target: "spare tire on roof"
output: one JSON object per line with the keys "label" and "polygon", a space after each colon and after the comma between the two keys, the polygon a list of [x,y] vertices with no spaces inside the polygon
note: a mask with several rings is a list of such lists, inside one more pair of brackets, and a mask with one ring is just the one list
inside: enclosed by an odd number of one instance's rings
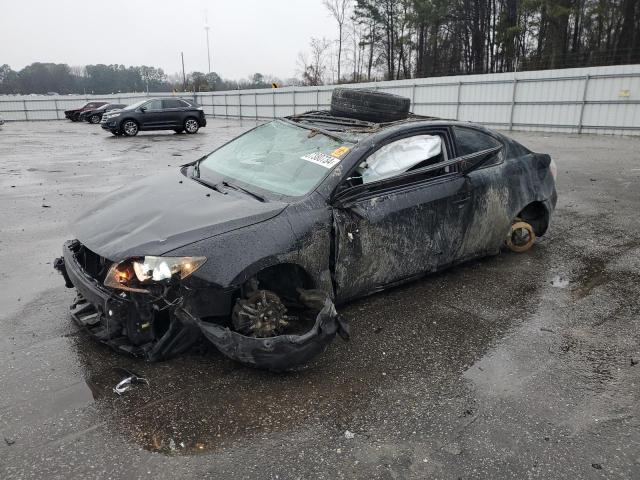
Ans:
{"label": "spare tire on roof", "polygon": [[365,89],[358,89],[336,88],[332,92],[331,107],[331,114],[335,116],[358,119],[378,123],[382,123],[391,122],[407,118],[410,106],[410,99],[405,97],[378,91]]}

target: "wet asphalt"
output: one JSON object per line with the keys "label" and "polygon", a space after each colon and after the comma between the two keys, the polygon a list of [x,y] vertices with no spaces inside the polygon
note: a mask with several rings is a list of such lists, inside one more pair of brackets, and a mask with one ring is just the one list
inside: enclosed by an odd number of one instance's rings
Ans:
{"label": "wet asphalt", "polygon": [[[0,407],[0,479],[135,478],[465,478],[640,478],[640,138],[515,132],[511,135],[533,150],[551,153],[559,166],[559,202],[550,230],[527,254],[501,253],[347,305],[340,309],[351,325],[352,341],[337,341],[306,368],[285,375],[247,369],[213,352],[196,352],[172,361],[149,364],[119,355],[91,340],[72,323],[67,310],[74,296],[51,266],[71,232],[70,223],[92,200],[134,179],[190,162],[256,123],[214,119],[195,136],[145,132],[134,138],[115,138],[93,125],[62,122],[9,123],[0,129]],[[117,368],[128,368],[151,382],[119,396],[112,389],[120,378]]]}

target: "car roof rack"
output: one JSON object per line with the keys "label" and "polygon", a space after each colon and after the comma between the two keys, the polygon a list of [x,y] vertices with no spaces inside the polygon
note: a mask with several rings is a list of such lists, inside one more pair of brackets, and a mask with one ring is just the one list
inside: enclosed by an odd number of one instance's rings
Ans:
{"label": "car roof rack", "polygon": [[339,131],[348,130],[354,132],[360,132],[364,133],[371,132],[395,125],[415,121],[443,120],[441,118],[428,116],[418,115],[411,113],[408,114],[407,118],[397,121],[382,123],[371,122],[353,118],[341,117],[333,115],[327,110],[312,110],[300,114],[284,117],[294,122],[315,123],[321,123],[325,125],[330,129],[332,127]]}

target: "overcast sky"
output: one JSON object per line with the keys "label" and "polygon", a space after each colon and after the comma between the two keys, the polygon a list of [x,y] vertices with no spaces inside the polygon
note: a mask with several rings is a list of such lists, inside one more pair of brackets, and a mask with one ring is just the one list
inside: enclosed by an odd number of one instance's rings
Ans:
{"label": "overcast sky", "polygon": [[180,52],[184,51],[186,71],[207,71],[207,53],[204,25],[207,11],[212,53],[212,69],[225,78],[240,79],[256,72],[287,78],[295,75],[298,52],[306,50],[311,36],[337,38],[337,28],[320,0],[27,0],[0,0],[0,64],[7,63],[16,71],[33,62],[66,63],[73,66],[98,63],[157,66],[170,75],[181,71]]}

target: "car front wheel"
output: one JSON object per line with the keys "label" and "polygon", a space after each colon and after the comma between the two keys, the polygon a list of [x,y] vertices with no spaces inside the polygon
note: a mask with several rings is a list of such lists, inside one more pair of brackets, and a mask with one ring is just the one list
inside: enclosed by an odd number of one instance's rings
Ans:
{"label": "car front wheel", "polygon": [[133,120],[126,120],[122,126],[122,131],[125,135],[130,137],[135,136],[136,136],[139,130],[138,124]]}
{"label": "car front wheel", "polygon": [[186,119],[184,124],[184,128],[187,134],[196,134],[199,128],[199,124],[197,120],[193,118],[190,118]]}
{"label": "car front wheel", "polygon": [[99,115],[93,115],[89,118],[89,122],[92,124],[99,124],[101,119]]}

